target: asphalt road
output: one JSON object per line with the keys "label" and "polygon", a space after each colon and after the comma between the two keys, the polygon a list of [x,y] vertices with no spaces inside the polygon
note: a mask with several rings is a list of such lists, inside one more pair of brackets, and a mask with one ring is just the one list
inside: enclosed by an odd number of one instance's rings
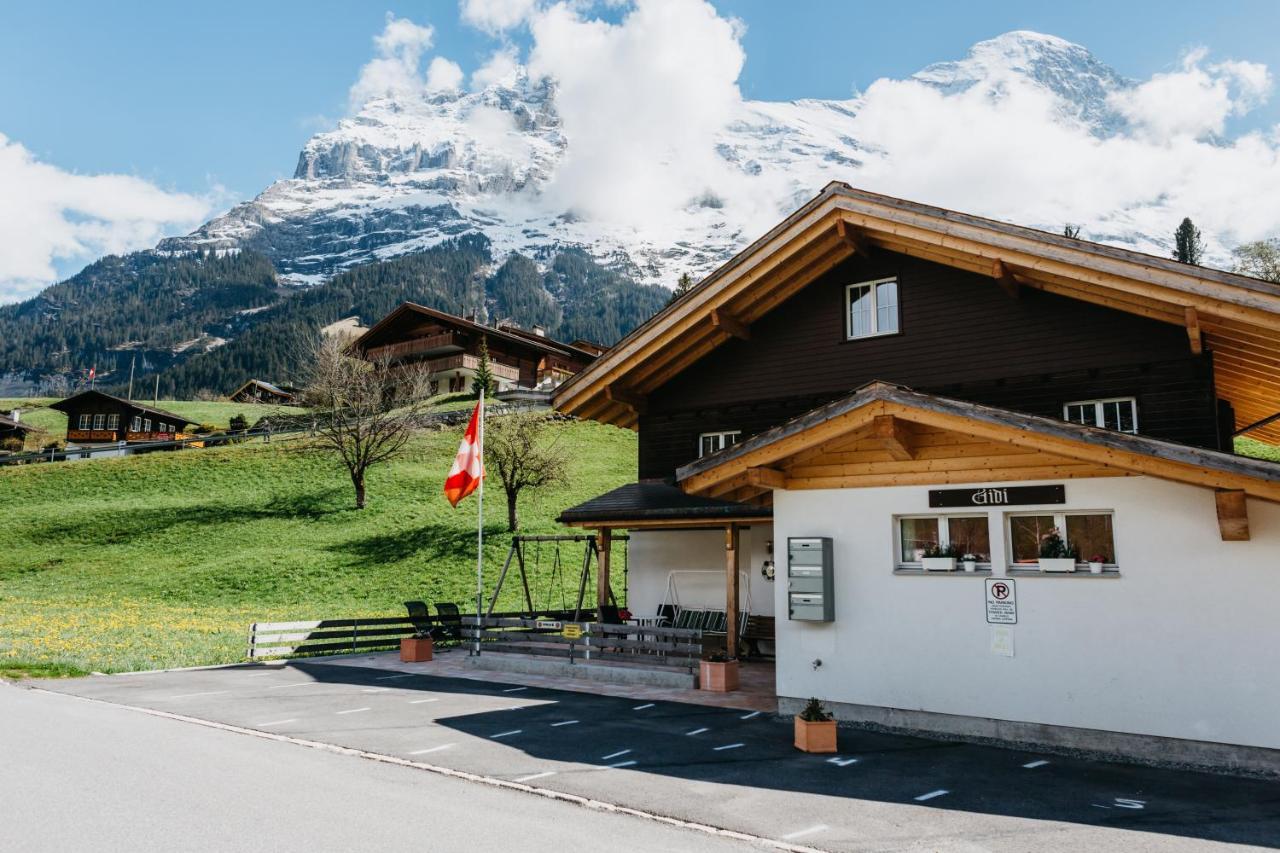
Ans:
{"label": "asphalt road", "polygon": [[[1280,783],[1094,761],[843,729],[838,756],[801,755],[790,746],[790,724],[767,714],[663,701],[654,702],[435,676],[407,664],[398,671],[348,658],[344,663],[296,661],[287,666],[246,666],[194,671],[100,677],[49,683],[46,688],[302,740],[333,744],[607,802],[661,815],[825,850],[1203,850],[1237,844],[1280,849]],[[533,796],[515,791],[490,791],[513,803]]]}
{"label": "asphalt road", "polygon": [[717,839],[705,834],[397,766],[201,727],[68,697],[0,686],[0,851],[328,851],[385,850],[444,851],[489,849],[556,852],[584,848],[616,848],[619,838],[631,849],[662,851],[723,851],[760,849],[751,844]]}

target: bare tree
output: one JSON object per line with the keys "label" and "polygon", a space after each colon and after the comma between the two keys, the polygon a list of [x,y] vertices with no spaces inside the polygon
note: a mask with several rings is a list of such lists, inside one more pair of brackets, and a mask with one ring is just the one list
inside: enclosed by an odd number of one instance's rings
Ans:
{"label": "bare tree", "polygon": [[1234,272],[1273,282],[1280,283],[1280,238],[1273,238],[1238,245],[1232,252],[1235,257]]}
{"label": "bare tree", "polygon": [[369,468],[396,456],[409,440],[418,418],[424,412],[429,394],[426,370],[410,365],[398,365],[386,358],[363,360],[349,356],[344,339],[333,336],[321,336],[309,358],[310,372],[303,397],[312,411],[321,447],[338,455],[347,469],[355,491],[356,508],[363,509],[366,504],[365,475]]}
{"label": "bare tree", "polygon": [[514,532],[519,528],[518,501],[520,492],[527,488],[538,488],[567,481],[568,458],[566,450],[558,446],[559,434],[545,415],[533,413],[519,413],[494,418],[485,422],[485,466],[497,471],[507,498],[508,530]]}

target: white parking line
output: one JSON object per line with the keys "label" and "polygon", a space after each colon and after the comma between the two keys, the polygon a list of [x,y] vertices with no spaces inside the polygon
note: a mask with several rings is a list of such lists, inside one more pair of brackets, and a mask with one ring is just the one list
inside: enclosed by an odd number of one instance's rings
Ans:
{"label": "white parking line", "polygon": [[614,769],[627,767],[636,765],[637,762],[634,760],[630,760],[626,761],[620,762],[614,764],[608,765],[608,769]]}
{"label": "white parking line", "polygon": [[505,689],[501,692],[507,693],[520,692],[528,689],[526,686]]}
{"label": "white parking line", "polygon": [[224,694],[230,691],[225,690],[220,690],[218,691],[209,691],[184,694],[168,697],[175,700],[203,696]]}
{"label": "white parking line", "polygon": [[709,731],[710,729],[706,727],[702,727],[688,732],[686,732],[686,736],[691,736],[700,734]]}
{"label": "white parking line", "polygon": [[522,730],[518,729],[516,730],[512,730],[496,734],[490,736],[490,739],[495,739],[502,738],[522,733]]}
{"label": "white parking line", "polygon": [[558,727],[571,725],[580,723],[578,720],[568,720],[550,724],[553,727]]}
{"label": "white parking line", "polygon": [[278,685],[267,688],[268,689],[281,689],[305,686],[314,686],[320,683],[316,681],[310,681],[308,682],[296,682],[283,685]]}
{"label": "white parking line", "polygon": [[361,691],[367,693],[378,693],[387,691],[391,688],[381,687],[377,687],[373,688],[366,688]]}
{"label": "white parking line", "polygon": [[386,680],[391,680],[412,677],[413,673],[404,673],[400,674],[386,676],[380,677],[374,679],[379,681]]}
{"label": "white parking line", "polygon": [[615,758],[631,753],[633,751],[630,749],[624,749],[619,751],[618,751],[602,757],[601,759],[606,761]]}
{"label": "white parking line", "polygon": [[248,677],[252,678],[268,676],[275,674],[274,672],[259,672],[245,675],[244,677]]}
{"label": "white parking line", "polygon": [[725,745],[713,748],[715,752],[716,751],[721,751],[734,749],[739,748],[745,746],[745,744],[740,742]]}
{"label": "white parking line", "polygon": [[949,791],[945,789],[940,789],[915,797],[914,800],[920,802],[931,800],[931,799],[945,795],[949,793]]}
{"label": "white parking line", "polygon": [[828,759],[827,763],[835,764],[840,767],[845,767],[858,762],[858,758],[842,758],[838,756]]}
{"label": "white parking line", "polygon": [[637,711],[646,709],[654,707],[656,703],[648,703],[633,707],[633,710]]}
{"label": "white parking line", "polygon": [[792,840],[824,831],[830,828],[826,825],[821,824],[793,832],[782,836],[782,840]]}
{"label": "white parking line", "polygon": [[450,743],[414,751],[407,753],[410,755],[420,755],[432,753],[444,750],[451,748],[454,744]]}
{"label": "white parking line", "polygon": [[523,783],[555,775],[555,771],[546,771],[517,778],[512,781]]}
{"label": "white parking line", "polygon": [[296,722],[298,718],[289,718],[280,720],[265,722],[257,724],[260,727],[264,727],[282,725],[289,723]]}
{"label": "white parking line", "polygon": [[740,717],[741,720],[749,720],[754,718],[758,716],[763,712],[760,711],[754,711]]}
{"label": "white parking line", "polygon": [[1038,760],[1022,765],[1023,768],[1028,769],[1032,769],[1043,766],[1048,765],[1050,762],[1046,760]]}
{"label": "white parking line", "polygon": [[369,707],[363,707],[359,708],[346,710],[336,712],[337,715],[343,715],[350,714],[367,711],[372,709]]}
{"label": "white parking line", "polygon": [[411,700],[408,704],[420,704],[433,702],[438,701],[438,698],[428,698],[426,699]]}

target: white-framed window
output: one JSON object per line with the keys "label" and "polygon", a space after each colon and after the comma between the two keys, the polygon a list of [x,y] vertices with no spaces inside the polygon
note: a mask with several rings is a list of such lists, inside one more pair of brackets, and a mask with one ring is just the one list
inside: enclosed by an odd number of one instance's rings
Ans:
{"label": "white-framed window", "polygon": [[159,422],[157,429],[161,433],[168,433],[167,425],[165,422]]}
{"label": "white-framed window", "polygon": [[86,430],[90,429],[91,419],[91,415],[87,414],[80,414],[78,420],[78,430]]}
{"label": "white-framed window", "polygon": [[1101,561],[1105,571],[1117,571],[1118,561],[1115,546],[1113,513],[1109,511],[1048,511],[1006,514],[1007,543],[1010,568],[1036,570],[1038,566],[1040,542],[1055,529],[1079,564]]}
{"label": "white-framed window", "polygon": [[137,432],[141,431],[142,424],[142,420],[140,416],[135,416],[132,418],[130,430],[133,432]]}
{"label": "white-framed window", "polygon": [[852,339],[897,333],[899,329],[898,284],[896,277],[852,284],[846,287],[846,337]]}
{"label": "white-framed window", "polygon": [[895,521],[897,550],[895,565],[899,568],[922,568],[921,560],[927,548],[955,546],[967,555],[971,554],[977,557],[977,562],[987,571],[990,567],[990,533],[988,516],[984,514],[953,514],[949,515],[918,515],[897,517]]}
{"label": "white-framed window", "polygon": [[1075,401],[1064,404],[1063,413],[1064,419],[1071,422],[1114,430],[1127,433],[1136,434],[1138,425],[1136,397],[1118,397],[1093,400]]}
{"label": "white-framed window", "polygon": [[718,431],[699,434],[699,457],[708,455],[733,445],[740,441],[741,431]]}
{"label": "white-framed window", "polygon": [[152,422],[149,418],[143,420],[143,431],[150,433],[152,430]]}
{"label": "white-framed window", "polygon": [[106,420],[106,429],[113,431],[118,430],[119,424],[119,414],[108,414]]}
{"label": "white-framed window", "polygon": [[92,429],[96,431],[104,429],[105,418],[105,414],[101,413],[93,414],[93,425]]}

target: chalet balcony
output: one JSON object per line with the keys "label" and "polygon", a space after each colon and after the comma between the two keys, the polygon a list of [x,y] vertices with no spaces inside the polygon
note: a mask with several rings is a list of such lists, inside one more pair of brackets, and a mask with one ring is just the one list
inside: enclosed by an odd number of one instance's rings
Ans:
{"label": "chalet balcony", "polygon": [[85,430],[73,429],[67,431],[67,441],[95,442],[118,441],[118,435],[116,430]]}
{"label": "chalet balcony", "polygon": [[452,332],[438,334],[372,348],[367,351],[366,357],[371,360],[385,358],[394,360],[414,356],[436,355],[460,351],[464,348],[456,334]]}
{"label": "chalet balcony", "polygon": [[[456,370],[465,370],[473,372],[478,370],[480,361],[478,356],[467,354],[461,354],[431,361],[426,364],[431,375]],[[503,364],[491,359],[490,364],[490,370],[494,377],[500,379],[512,382],[518,382],[520,377],[519,367]]]}

